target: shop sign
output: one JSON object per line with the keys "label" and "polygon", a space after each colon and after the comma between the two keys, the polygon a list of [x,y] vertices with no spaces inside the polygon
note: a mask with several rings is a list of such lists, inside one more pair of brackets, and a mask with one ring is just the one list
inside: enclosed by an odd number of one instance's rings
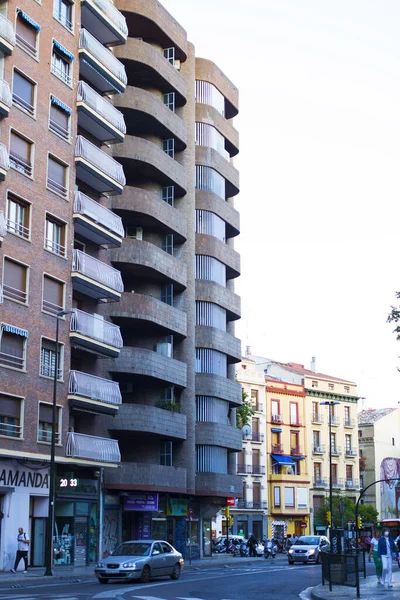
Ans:
{"label": "shop sign", "polygon": [[56,478],[56,488],[60,495],[69,494],[84,494],[93,496],[97,495],[98,491],[98,480],[76,478],[73,473],[70,473]]}
{"label": "shop sign", "polygon": [[31,471],[8,469],[0,469],[0,491],[2,486],[19,487],[27,487],[44,489],[48,489],[49,485],[49,477],[48,473],[42,473],[38,471]]}
{"label": "shop sign", "polygon": [[124,510],[141,511],[158,511],[158,493],[135,493],[125,497]]}
{"label": "shop sign", "polygon": [[176,498],[167,498],[166,509],[166,516],[187,516],[188,510],[188,501]]}

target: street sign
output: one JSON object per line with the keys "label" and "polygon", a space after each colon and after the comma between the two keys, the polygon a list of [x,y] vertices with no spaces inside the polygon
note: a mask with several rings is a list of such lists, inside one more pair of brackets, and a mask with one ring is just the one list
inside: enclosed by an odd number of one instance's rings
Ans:
{"label": "street sign", "polygon": [[303,529],[306,529],[307,527],[307,523],[303,521],[300,523],[300,527]]}
{"label": "street sign", "polygon": [[226,498],[226,505],[229,506],[234,506],[235,504],[235,498],[233,497],[230,497]]}
{"label": "street sign", "polygon": [[188,517],[189,521],[193,521],[194,516],[194,512],[193,509],[189,509],[188,512]]}

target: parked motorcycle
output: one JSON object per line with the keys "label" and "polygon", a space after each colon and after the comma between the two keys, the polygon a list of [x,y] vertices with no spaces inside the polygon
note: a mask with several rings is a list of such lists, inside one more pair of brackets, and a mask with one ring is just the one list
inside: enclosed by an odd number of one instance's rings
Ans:
{"label": "parked motorcycle", "polygon": [[277,551],[277,546],[269,539],[268,538],[265,542],[264,547],[264,555],[265,559],[271,558],[275,558]]}
{"label": "parked motorcycle", "polygon": [[249,547],[248,547],[246,542],[244,541],[242,541],[239,549],[241,558],[242,557],[248,557],[249,555]]}

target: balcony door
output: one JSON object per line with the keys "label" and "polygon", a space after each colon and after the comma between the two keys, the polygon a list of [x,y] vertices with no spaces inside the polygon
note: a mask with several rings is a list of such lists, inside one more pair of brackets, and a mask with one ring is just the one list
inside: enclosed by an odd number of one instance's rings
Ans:
{"label": "balcony door", "polygon": [[253,508],[260,508],[261,506],[261,483],[257,482],[253,483]]}

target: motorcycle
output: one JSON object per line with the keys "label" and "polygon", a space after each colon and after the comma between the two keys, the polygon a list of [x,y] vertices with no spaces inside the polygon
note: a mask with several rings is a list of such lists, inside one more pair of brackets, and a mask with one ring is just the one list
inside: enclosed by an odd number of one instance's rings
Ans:
{"label": "motorcycle", "polygon": [[248,557],[249,555],[249,549],[245,541],[242,541],[239,549],[241,558],[242,557]]}
{"label": "motorcycle", "polygon": [[267,539],[264,545],[264,555],[265,559],[271,558],[275,558],[277,551],[277,546],[269,539]]}

